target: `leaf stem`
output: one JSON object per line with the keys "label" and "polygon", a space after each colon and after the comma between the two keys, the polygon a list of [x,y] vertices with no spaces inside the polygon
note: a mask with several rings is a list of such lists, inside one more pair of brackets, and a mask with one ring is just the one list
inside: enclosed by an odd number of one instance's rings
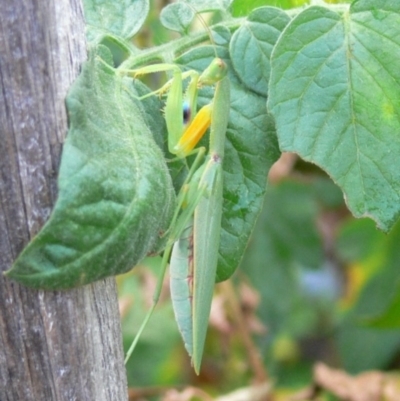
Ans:
{"label": "leaf stem", "polygon": [[[120,69],[132,69],[137,68],[143,65],[147,65],[151,63],[167,62],[171,62],[171,56],[172,54],[175,58],[189,49],[204,43],[209,42],[209,33],[204,31],[198,32],[192,34],[158,46],[142,50],[139,54],[135,54],[130,57],[119,66]],[[232,19],[221,24],[221,23],[215,25],[210,28],[211,30],[219,25],[223,25],[232,32],[236,30],[245,19],[239,18],[237,19]]]}

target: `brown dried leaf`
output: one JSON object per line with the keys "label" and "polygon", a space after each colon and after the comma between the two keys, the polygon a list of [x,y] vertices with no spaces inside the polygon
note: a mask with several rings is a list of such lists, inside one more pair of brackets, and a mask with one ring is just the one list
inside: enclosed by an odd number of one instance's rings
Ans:
{"label": "brown dried leaf", "polygon": [[216,397],[215,401],[263,401],[268,400],[269,396],[271,393],[272,386],[271,382],[268,381],[261,384],[256,385],[248,387],[238,389],[230,393],[220,397]]}
{"label": "brown dried leaf", "polygon": [[269,172],[268,178],[270,182],[276,183],[280,181],[286,177],[290,174],[297,159],[297,155],[293,153],[282,153],[280,158],[274,163]]}
{"label": "brown dried leaf", "polygon": [[122,319],[125,317],[131,308],[133,304],[134,300],[132,295],[124,295],[118,299],[119,310],[121,318]]}
{"label": "brown dried leaf", "polygon": [[241,307],[242,311],[250,332],[256,334],[260,335],[264,335],[267,333],[267,329],[261,321],[256,315],[256,311],[258,306],[260,302],[260,296],[259,292],[252,287],[246,282],[242,281],[240,284],[239,288]]}
{"label": "brown dried leaf", "polygon": [[219,333],[224,335],[228,335],[232,334],[233,330],[232,324],[230,322],[228,318],[226,310],[225,305],[226,300],[224,294],[219,294],[214,296],[212,303],[210,315],[210,325],[217,329]]}
{"label": "brown dried leaf", "polygon": [[385,401],[396,401],[400,400],[400,377],[397,373],[397,375],[386,374],[388,375],[385,375],[385,382],[383,390],[383,395],[382,399]]}
{"label": "brown dried leaf", "polygon": [[180,391],[173,389],[167,391],[161,401],[191,401],[195,396],[196,400],[209,401],[213,400],[207,393],[202,390],[198,388],[192,387],[188,387]]}
{"label": "brown dried leaf", "polygon": [[382,397],[382,391],[384,383],[384,373],[377,371],[366,372],[354,377],[349,375],[343,371],[330,368],[324,364],[318,363],[314,369],[314,378],[316,385],[330,392],[341,399],[351,401],[381,401]]}

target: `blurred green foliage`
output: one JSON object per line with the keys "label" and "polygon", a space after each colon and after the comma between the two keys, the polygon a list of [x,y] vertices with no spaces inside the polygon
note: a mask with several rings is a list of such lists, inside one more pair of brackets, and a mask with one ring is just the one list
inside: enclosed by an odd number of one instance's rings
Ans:
{"label": "blurred green foliage", "polygon": [[232,7],[233,14],[235,17],[246,16],[254,9],[259,7],[266,6],[271,6],[280,8],[284,9],[288,9],[301,6],[309,3],[309,0],[254,0],[250,1],[246,0],[234,0]]}

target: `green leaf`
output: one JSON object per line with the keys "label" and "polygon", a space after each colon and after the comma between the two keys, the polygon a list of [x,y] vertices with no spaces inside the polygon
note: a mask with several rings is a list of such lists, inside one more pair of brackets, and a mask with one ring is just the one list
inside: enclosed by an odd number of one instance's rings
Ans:
{"label": "green leaf", "polygon": [[381,229],[389,230],[400,215],[400,170],[397,165],[400,147],[400,3],[396,1],[372,1],[360,0],[353,3],[349,10],[341,14],[319,7],[310,7],[293,19],[278,41],[272,55],[271,64],[272,68],[268,106],[275,118],[280,146],[283,151],[297,152],[302,158],[318,165],[328,173],[344,192],[348,207],[356,217],[367,216],[373,218]]}
{"label": "green leaf", "polygon": [[50,219],[34,239],[23,251],[7,274],[11,278],[31,287],[50,289],[63,289],[85,284],[109,276],[125,272],[131,269],[147,254],[160,246],[161,234],[167,230],[175,207],[175,195],[163,155],[146,125],[140,104],[133,90],[132,79],[118,77],[100,58],[99,54],[92,54],[90,60],[84,64],[82,72],[70,90],[67,100],[70,128],[63,150],[59,176],[59,195]]}
{"label": "green leaf", "polygon": [[[224,196],[220,252],[217,273],[217,280],[221,281],[230,277],[237,267],[243,255],[263,203],[267,177],[269,169],[279,156],[273,121],[266,111],[265,103],[266,99],[246,89],[239,81],[231,66],[227,49],[218,46],[218,54],[228,63],[231,86],[231,108],[225,148],[223,198]],[[213,46],[203,46],[189,51],[176,60],[180,65],[200,71],[204,71],[215,55]],[[213,88],[205,88],[199,92],[199,107],[211,101],[213,95]]]}
{"label": "green leaf", "polygon": [[170,4],[163,8],[160,15],[160,20],[163,25],[167,28],[171,30],[176,31],[182,34],[186,34],[195,14],[194,11],[183,2],[178,2],[176,3]]}
{"label": "green leaf", "polygon": [[247,19],[233,35],[230,45],[230,53],[233,67],[240,78],[247,87],[260,95],[267,96],[268,92],[268,83],[270,75],[270,58],[272,50],[280,34],[290,20],[289,16],[281,10],[271,7],[263,7],[255,10],[249,15]]}
{"label": "green leaf", "polygon": [[122,0],[118,1],[98,0],[84,0],[84,10],[87,27],[87,32],[89,40],[95,44],[99,43],[104,36],[111,33],[120,38],[128,40],[134,36],[142,26],[146,18],[149,11],[149,0]]}
{"label": "green leaf", "polygon": [[167,28],[171,30],[176,31],[182,34],[188,34],[188,29],[194,18],[197,13],[219,11],[224,11],[229,7],[231,0],[182,0],[168,5],[162,9],[160,16],[161,23]]}
{"label": "green leaf", "polygon": [[231,39],[231,33],[228,28],[222,25],[216,25],[212,30],[212,34],[214,43],[217,45],[226,46],[224,45],[230,44],[229,43]]}

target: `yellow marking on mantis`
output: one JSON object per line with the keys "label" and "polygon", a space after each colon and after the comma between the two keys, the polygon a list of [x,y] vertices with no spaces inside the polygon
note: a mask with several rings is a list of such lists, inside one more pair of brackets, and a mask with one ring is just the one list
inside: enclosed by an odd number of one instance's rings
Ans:
{"label": "yellow marking on mantis", "polygon": [[212,105],[208,104],[200,109],[193,120],[187,128],[177,144],[174,149],[174,152],[177,156],[182,158],[191,153],[200,140],[204,135],[211,123],[212,109]]}

